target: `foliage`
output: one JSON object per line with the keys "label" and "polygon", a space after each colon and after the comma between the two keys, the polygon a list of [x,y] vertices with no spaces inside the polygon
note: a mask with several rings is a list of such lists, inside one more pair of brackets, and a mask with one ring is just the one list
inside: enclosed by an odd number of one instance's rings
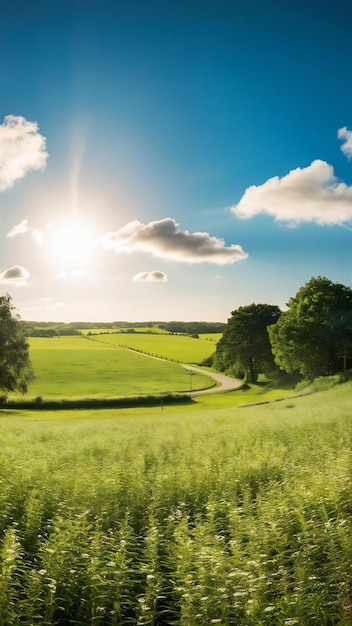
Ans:
{"label": "foliage", "polygon": [[0,389],[6,392],[17,390],[24,394],[27,391],[29,383],[34,379],[34,371],[31,364],[29,353],[29,347],[23,331],[21,323],[18,315],[15,311],[11,298],[8,294],[0,297]]}
{"label": "foliage", "polygon": [[350,588],[352,556],[350,470],[350,382],[289,403],[278,403],[261,407],[233,409],[230,395],[202,399],[200,406],[159,409],[26,414],[2,412],[0,423],[1,464],[0,469],[0,620],[2,624],[114,626],[141,625],[208,626],[212,624],[246,626],[304,625],[315,626],[347,625],[351,623]]}
{"label": "foliage", "polygon": [[246,306],[240,307],[232,313],[222,338],[218,341],[214,362],[214,366],[221,370],[230,370],[234,374],[240,377],[244,377],[246,381],[252,383],[256,382],[259,373],[269,372],[275,370],[274,362],[267,330],[268,326],[276,322],[280,315],[280,311],[277,306],[264,304],[253,304]]}
{"label": "foliage", "polygon": [[347,370],[348,362],[352,357],[352,290],[344,285],[332,282],[326,278],[319,277],[310,279],[288,303],[288,310],[282,314],[277,323],[269,328],[269,334],[276,363],[283,369],[290,373],[297,371],[308,378],[335,373],[340,370]]}
{"label": "foliage", "polygon": [[222,333],[226,327],[226,323],[216,322],[188,322],[173,321],[169,322],[159,323],[158,327],[172,333],[177,333],[189,335],[197,334],[218,333]]}
{"label": "foliage", "polygon": [[0,399],[0,407],[7,409],[31,409],[43,411],[47,410],[54,411],[66,411],[72,409],[97,409],[119,408],[136,407],[153,406],[162,407],[172,404],[190,404],[192,400],[189,394],[184,393],[182,394],[170,394],[148,395],[135,395],[130,397],[96,398],[57,399],[45,400],[40,395],[34,399],[20,400]]}

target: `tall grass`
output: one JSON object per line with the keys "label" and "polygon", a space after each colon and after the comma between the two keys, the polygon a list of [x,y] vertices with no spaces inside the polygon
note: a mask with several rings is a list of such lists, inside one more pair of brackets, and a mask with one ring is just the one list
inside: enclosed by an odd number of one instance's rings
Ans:
{"label": "tall grass", "polygon": [[36,625],[198,625],[220,624],[227,625],[346,626],[351,623],[352,504],[351,499],[351,435],[350,402],[351,382],[287,403],[234,409],[229,395],[222,399],[204,398],[194,407],[178,407],[61,413],[0,412],[0,623]]}

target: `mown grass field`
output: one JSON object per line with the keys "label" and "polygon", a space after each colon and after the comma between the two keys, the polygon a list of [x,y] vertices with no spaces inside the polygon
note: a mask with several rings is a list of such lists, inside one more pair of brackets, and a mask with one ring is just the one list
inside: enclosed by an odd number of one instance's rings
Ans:
{"label": "mown grass field", "polygon": [[351,577],[352,549],[351,514],[351,382],[311,395],[257,407],[237,408],[233,406],[234,393],[200,397],[192,407],[176,407],[101,411],[41,412],[0,411],[0,537],[0,625],[163,625],[324,626],[348,626],[352,619]]}
{"label": "mown grass field", "polygon": [[[144,394],[187,393],[190,388],[190,377],[189,372],[176,363],[162,361],[119,347],[114,340],[117,335],[112,335],[110,342],[108,334],[91,339],[80,337],[29,338],[31,357],[37,377],[30,387],[28,397],[57,398],[66,398],[125,397]],[[206,375],[194,373],[192,377],[192,390],[203,389],[211,386],[215,383]],[[167,335],[163,345],[167,345]]]}

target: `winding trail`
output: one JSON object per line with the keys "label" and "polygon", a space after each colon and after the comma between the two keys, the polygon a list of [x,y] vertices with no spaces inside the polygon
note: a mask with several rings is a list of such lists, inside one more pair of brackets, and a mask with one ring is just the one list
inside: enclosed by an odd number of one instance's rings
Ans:
{"label": "winding trail", "polygon": [[192,396],[199,395],[214,393],[218,393],[224,391],[229,391],[239,389],[243,385],[243,381],[220,374],[203,370],[189,365],[181,364],[186,370],[193,371],[199,373],[205,374],[213,378],[219,385],[209,388],[203,390],[193,391],[189,390]]}
{"label": "winding trail", "polygon": [[[243,385],[243,381],[220,374],[201,369],[187,364],[179,363],[182,367],[191,372],[193,371],[199,373],[204,374],[214,379],[219,384],[209,388],[201,390],[192,390],[190,385],[190,394],[193,396],[206,394],[210,394],[239,389]],[[130,351],[135,352],[144,356],[161,361],[169,362],[171,360],[160,357],[144,353],[136,349],[118,344],[115,347],[122,347]],[[86,339],[99,342],[99,340],[91,337],[85,336]],[[106,345],[106,341],[100,341]]]}

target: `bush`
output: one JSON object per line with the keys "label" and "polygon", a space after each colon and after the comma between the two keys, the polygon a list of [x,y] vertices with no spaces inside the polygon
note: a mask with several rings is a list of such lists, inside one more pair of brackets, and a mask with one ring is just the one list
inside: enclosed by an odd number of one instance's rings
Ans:
{"label": "bush", "polygon": [[313,380],[304,379],[297,384],[295,388],[296,391],[302,391],[308,388],[313,392],[324,391],[330,389],[335,386],[346,382],[351,379],[352,372],[351,370],[348,372],[344,372],[330,376],[322,376],[318,377]]}

